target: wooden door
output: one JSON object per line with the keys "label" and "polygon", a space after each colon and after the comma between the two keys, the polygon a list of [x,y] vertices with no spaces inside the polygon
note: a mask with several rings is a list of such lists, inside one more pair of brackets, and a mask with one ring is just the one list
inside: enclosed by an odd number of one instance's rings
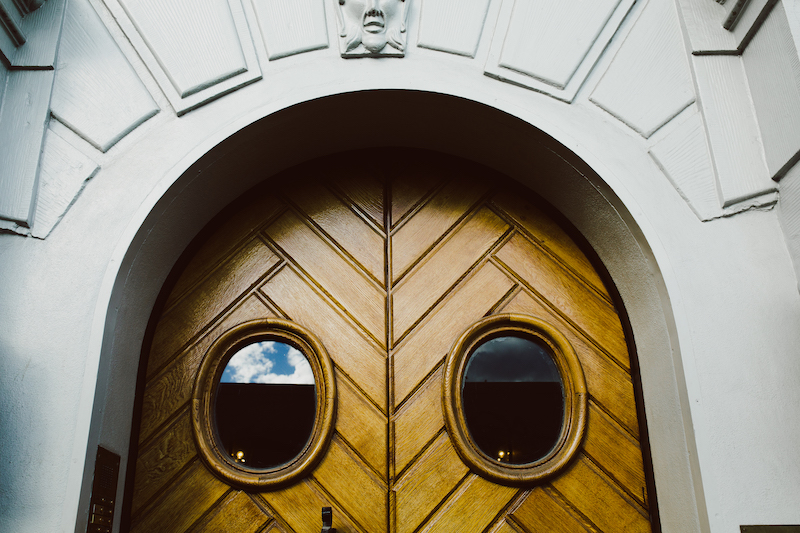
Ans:
{"label": "wooden door", "polygon": [[[248,195],[208,230],[175,282],[158,319],[147,360],[131,510],[131,530],[137,533],[199,531],[315,533],[321,529],[320,509],[331,505],[338,532],[497,532],[650,531],[649,508],[628,351],[619,317],[599,276],[579,248],[527,193],[503,176],[465,161],[425,152],[369,150],[319,160],[284,173]],[[334,434],[324,457],[307,478],[278,490],[256,493],[239,490],[216,478],[200,459],[192,436],[189,405],[195,375],[206,350],[223,332],[244,321],[269,316],[288,318],[313,332],[325,346],[335,366],[338,405]],[[466,328],[488,314],[508,312],[530,314],[557,327],[577,351],[589,391],[588,425],[582,447],[565,471],[534,487],[502,486],[472,473],[456,453],[444,425],[442,407],[442,366],[451,345]]]}

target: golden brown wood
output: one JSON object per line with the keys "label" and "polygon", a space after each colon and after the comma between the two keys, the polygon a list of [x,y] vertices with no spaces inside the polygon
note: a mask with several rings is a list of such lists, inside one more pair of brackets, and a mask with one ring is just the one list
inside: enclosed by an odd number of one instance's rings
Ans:
{"label": "golden brown wood", "polygon": [[355,526],[342,507],[321,491],[321,487],[312,479],[310,479],[276,491],[261,493],[260,496],[265,502],[295,533],[314,532],[321,528],[321,507],[332,507],[333,513],[333,524],[337,532],[350,533],[370,533]]}
{"label": "golden brown wood", "polygon": [[165,533],[175,533],[185,531],[207,511],[224,494],[231,488],[211,474],[200,461],[195,461],[181,478],[174,484],[172,489],[156,501],[142,514],[143,518],[133,524],[132,533],[151,533],[157,531]]}
{"label": "golden brown wood", "polygon": [[508,504],[516,494],[518,489],[497,485],[473,474],[465,482],[434,515],[427,527],[420,530],[429,533],[449,533],[456,531],[463,533],[477,533],[483,531]]}
{"label": "golden brown wood", "polygon": [[289,197],[304,213],[324,231],[347,253],[380,284],[384,284],[384,262],[383,253],[385,244],[383,238],[321,184],[316,181],[304,186],[293,187],[287,191]]}
{"label": "golden brown wood", "polygon": [[340,440],[334,439],[329,448],[327,455],[314,472],[314,477],[339,504],[344,507],[364,531],[386,531],[386,511],[387,489],[385,482],[379,479],[354,456]]}
{"label": "golden brown wood", "polygon": [[191,422],[188,409],[186,409],[173,424],[168,426],[146,447],[140,450],[136,467],[135,477],[138,482],[133,497],[132,510],[134,514],[189,462],[196,456],[196,450],[192,436]]}
{"label": "golden brown wood", "polygon": [[194,254],[183,270],[168,298],[164,309],[169,309],[190,290],[203,280],[231,255],[235,255],[235,251],[243,246],[254,237],[256,233],[268,223],[286,207],[276,196],[266,195],[257,195],[251,209],[236,210],[226,219],[219,224]]}
{"label": "golden brown wood", "polygon": [[353,206],[368,216],[371,221],[381,229],[384,224],[384,185],[368,170],[355,170],[351,168],[336,175],[334,179],[337,187],[347,198],[353,202]]}
{"label": "golden brown wood", "polygon": [[[272,186],[262,187],[212,231],[179,276],[156,327],[145,386],[134,485],[132,531],[211,531],[305,533],[321,529],[321,507],[331,506],[339,533],[493,532],[497,533],[650,531],[639,434],[625,338],[607,290],[581,250],[537,204],[495,174],[460,160],[406,149],[397,168],[374,172],[358,163],[360,154],[337,156],[287,171]],[[253,496],[232,488],[209,472],[187,430],[191,390],[204,354],[226,332],[250,320],[278,316],[299,324],[317,336],[331,357],[338,393],[337,417],[331,441],[317,465],[301,480]],[[549,482],[533,487],[506,487],[472,473],[458,455],[445,428],[442,406],[443,360],[460,334],[483,317],[499,313],[524,313],[551,323],[572,344],[584,373],[589,396],[588,426],[579,456]]]}
{"label": "golden brown wood", "polygon": [[499,523],[496,527],[490,530],[490,533],[520,533],[506,522],[507,521],[502,521],[504,522]]}
{"label": "golden brown wood", "polygon": [[[409,335],[394,355],[395,406],[399,404],[430,371],[439,361],[443,360],[458,335],[470,324],[491,310],[515,284],[492,265],[486,265],[460,285],[427,319],[416,327],[413,335]],[[395,299],[394,306],[399,305]]]}
{"label": "golden brown wood", "polygon": [[237,325],[253,319],[274,316],[256,296],[249,296],[192,346],[182,354],[175,358],[172,363],[161,372],[149,380],[144,396],[142,422],[140,432],[140,442],[145,442],[152,432],[168,418],[174,414],[175,410],[188,403],[190,398],[195,376],[203,356],[212,343],[225,331]]}
{"label": "golden brown wood", "polygon": [[459,459],[446,435],[442,434],[416,463],[395,485],[393,489],[396,495],[397,517],[396,516],[397,533],[409,533],[415,530],[468,472],[467,468]]}
{"label": "golden brown wood", "polygon": [[245,492],[232,492],[207,518],[205,522],[200,524],[194,529],[193,533],[255,533],[271,518],[261,510]]}
{"label": "golden brown wood", "polygon": [[585,255],[560,226],[549,217],[518,188],[508,187],[499,192],[492,201],[502,212],[513,219],[517,226],[529,235],[538,243],[559,259],[564,266],[571,270],[588,283],[600,294],[610,301],[610,297],[599,276]]}
{"label": "golden brown wood", "polygon": [[462,217],[467,213],[469,208],[486,192],[486,186],[476,181],[453,181],[448,184],[440,191],[393,235],[392,264],[393,278],[396,282],[412,264],[419,259],[422,254],[444,236],[449,229]]}
{"label": "golden brown wood", "polygon": [[[637,439],[639,430],[635,407],[633,387],[629,374],[594,345],[563,322],[564,327],[560,329],[574,347],[580,358],[590,395],[618,420]],[[556,325],[561,319],[538,300],[523,290],[501,311],[506,312],[519,312],[541,317]]]}
{"label": "golden brown wood", "polygon": [[483,209],[461,227],[433,253],[427,261],[422,264],[394,291],[393,313],[395,342],[438,300],[500,239],[508,228],[506,224],[488,209]]}
{"label": "golden brown wood", "polygon": [[336,423],[336,429],[343,439],[353,447],[382,478],[386,477],[387,472],[386,435],[387,431],[386,416],[367,400],[365,396],[354,388],[348,379],[340,376],[337,380],[338,402],[338,415]]}
{"label": "golden brown wood", "polygon": [[289,268],[284,268],[260,289],[263,294],[276,304],[286,317],[306,327],[317,335],[325,346],[335,364],[347,374],[375,403],[379,408],[385,410],[386,400],[386,355],[377,346],[359,332],[356,325],[341,314],[318,293]]}
{"label": "golden brown wood", "polygon": [[544,488],[535,488],[513,514],[513,518],[528,531],[536,533],[585,533],[587,530],[580,519],[575,516],[570,510],[557,501]]}
{"label": "golden brown wood", "polygon": [[382,343],[385,336],[385,296],[375,283],[362,274],[349,263],[295,214],[288,212],[281,217],[266,230],[266,234],[304,271],[329,295],[377,340]]}
{"label": "golden brown wood", "polygon": [[443,176],[431,169],[421,168],[413,163],[399,170],[399,175],[393,180],[391,188],[391,215],[392,227],[395,227],[403,221],[405,217],[438,188],[442,185]]}
{"label": "golden brown wood", "polygon": [[265,275],[279,260],[260,240],[254,239],[249,242],[230,259],[218,268],[192,292],[164,314],[160,320],[154,339],[148,363],[148,375],[151,376],[162,367],[177,350],[208,325],[221,313],[241,297],[243,293]]}
{"label": "golden brown wood", "polygon": [[646,490],[641,451],[637,441],[628,434],[612,419],[594,404],[590,404],[589,429],[584,446],[585,453],[606,472],[611,475],[626,492],[644,507]]}
{"label": "golden brown wood", "polygon": [[420,172],[415,172],[409,168],[404,170],[399,178],[395,179],[392,185],[392,227],[395,227],[424,200],[442,185],[442,177],[438,176],[434,173],[424,174]]}
{"label": "golden brown wood", "polygon": [[540,248],[518,234],[513,237],[495,256],[506,265],[520,278],[542,295],[555,309],[577,325],[626,368],[628,364],[627,348],[619,319],[610,303],[600,297],[584,283],[562,267]]}
{"label": "golden brown wood", "polygon": [[441,368],[426,381],[394,416],[394,450],[395,472],[401,472],[422,449],[444,426],[441,397]]}
{"label": "golden brown wood", "polygon": [[584,457],[573,463],[569,471],[552,481],[553,487],[573,506],[602,531],[607,532],[615,531],[636,532],[650,531],[650,525],[639,506],[629,500],[620,492],[615,483]]}

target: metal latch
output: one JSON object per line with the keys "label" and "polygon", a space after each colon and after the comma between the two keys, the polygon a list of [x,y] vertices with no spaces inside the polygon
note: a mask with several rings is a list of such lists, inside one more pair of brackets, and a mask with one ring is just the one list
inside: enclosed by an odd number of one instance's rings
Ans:
{"label": "metal latch", "polygon": [[332,507],[322,507],[322,528],[321,533],[336,533],[336,529],[332,527]]}

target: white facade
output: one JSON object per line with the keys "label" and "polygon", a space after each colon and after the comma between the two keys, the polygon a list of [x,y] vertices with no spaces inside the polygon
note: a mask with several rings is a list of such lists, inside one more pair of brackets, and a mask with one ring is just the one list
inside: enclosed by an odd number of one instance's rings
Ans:
{"label": "white facade", "polygon": [[[123,456],[119,495],[123,490],[137,372],[144,334],[157,294],[182,250],[217,212],[252,186],[283,169],[321,155],[374,146],[413,146],[454,154],[490,166],[523,183],[552,203],[583,233],[608,268],[629,314],[640,363],[662,531],[734,533],[744,524],[800,524],[800,295],[797,276],[800,248],[800,2],[751,0],[731,30],[723,28],[734,0],[646,0],[546,2],[542,0],[409,0],[405,57],[341,58],[335,0],[68,0],[64,13],[54,75],[1,49],[7,60],[0,69],[0,236],[0,528],[10,532],[85,531],[94,457],[98,443]],[[37,13],[59,18],[59,0],[50,0]],[[373,161],[373,165],[402,165],[402,161]]]}

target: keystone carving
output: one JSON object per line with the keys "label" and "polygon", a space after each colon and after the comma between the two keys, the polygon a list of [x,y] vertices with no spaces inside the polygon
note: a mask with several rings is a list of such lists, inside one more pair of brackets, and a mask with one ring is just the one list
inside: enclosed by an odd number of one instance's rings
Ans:
{"label": "keystone carving", "polygon": [[407,38],[406,25],[408,0],[335,0],[339,32],[340,55],[345,58],[370,57],[403,57]]}

